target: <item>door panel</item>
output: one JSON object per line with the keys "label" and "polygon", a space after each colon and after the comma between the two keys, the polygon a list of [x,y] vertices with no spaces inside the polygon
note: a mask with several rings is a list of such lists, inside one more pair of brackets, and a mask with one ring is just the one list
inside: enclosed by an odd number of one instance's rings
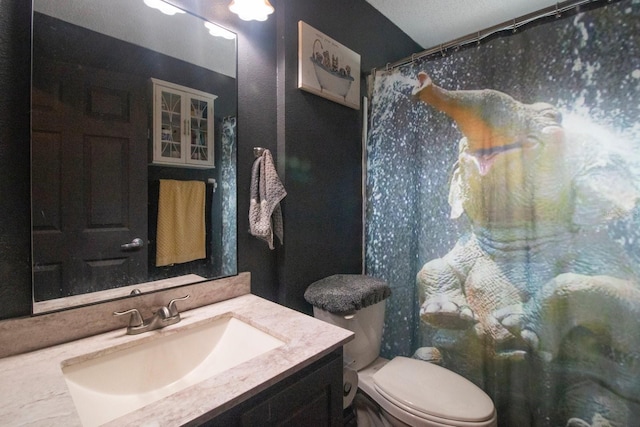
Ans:
{"label": "door panel", "polygon": [[[147,275],[147,110],[146,81],[107,71],[52,64],[38,69],[47,69],[47,76],[34,76],[33,134],[32,149],[34,276],[36,301],[88,292],[107,287],[97,284],[106,281],[111,288],[144,281]],[[131,242],[135,238],[141,238],[146,246],[139,250],[123,251],[120,245]]]}

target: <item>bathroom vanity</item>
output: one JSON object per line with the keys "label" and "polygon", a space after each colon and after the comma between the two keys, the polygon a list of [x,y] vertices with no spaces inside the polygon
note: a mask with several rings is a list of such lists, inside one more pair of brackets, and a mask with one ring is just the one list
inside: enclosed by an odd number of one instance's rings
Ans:
{"label": "bathroom vanity", "polygon": [[287,426],[339,426],[343,425],[342,390],[342,372],[343,366],[342,351],[335,351],[304,369],[292,375],[272,386],[263,392],[212,419],[209,414],[188,425],[200,425],[208,427],[224,427],[239,426],[246,427],[270,425]]}
{"label": "bathroom vanity", "polygon": [[[352,339],[352,333],[253,295],[246,294],[181,312],[182,319],[179,323],[138,335],[126,335],[126,321],[118,329],[0,359],[0,396],[0,424],[7,426],[29,425],[50,426],[109,425],[115,426],[244,425],[340,425],[342,416],[342,345]],[[107,406],[116,409],[117,417],[108,408],[106,418],[91,418]],[[0,335],[4,343],[9,335],[0,321]],[[119,301],[120,306],[132,305],[133,299]],[[128,407],[130,396],[141,402]],[[143,401],[145,396],[152,396],[150,402]],[[167,297],[155,295],[156,301]]]}

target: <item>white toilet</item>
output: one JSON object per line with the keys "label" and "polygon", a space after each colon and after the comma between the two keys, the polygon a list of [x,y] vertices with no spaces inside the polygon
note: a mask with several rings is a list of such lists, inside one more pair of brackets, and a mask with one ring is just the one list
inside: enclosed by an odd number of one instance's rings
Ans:
{"label": "white toilet", "polygon": [[[368,401],[367,406],[376,408],[378,413],[373,416],[365,414],[361,408],[356,407],[358,414],[358,427],[376,426],[451,427],[495,427],[497,423],[496,412],[492,401],[486,393],[467,379],[449,370],[428,362],[404,357],[396,357],[390,361],[379,357],[384,319],[386,295],[381,300],[357,309],[346,315],[322,309],[312,302],[315,317],[354,332],[355,338],[344,346],[345,367],[356,370],[359,391],[364,393],[375,405]],[[330,290],[330,297],[336,297],[336,287]],[[358,396],[355,403],[368,400],[363,396]],[[340,284],[344,283],[347,276],[340,276]],[[345,407],[351,404],[352,397],[345,402]],[[354,281],[367,276],[353,276]],[[373,301],[369,295],[368,302]]]}

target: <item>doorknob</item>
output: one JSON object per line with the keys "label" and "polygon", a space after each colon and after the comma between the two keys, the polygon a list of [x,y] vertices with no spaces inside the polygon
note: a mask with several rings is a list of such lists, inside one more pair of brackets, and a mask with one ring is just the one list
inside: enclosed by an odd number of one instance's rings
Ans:
{"label": "doorknob", "polygon": [[125,250],[136,250],[143,247],[144,243],[142,239],[140,238],[135,238],[130,242],[132,243],[122,244],[120,249]]}

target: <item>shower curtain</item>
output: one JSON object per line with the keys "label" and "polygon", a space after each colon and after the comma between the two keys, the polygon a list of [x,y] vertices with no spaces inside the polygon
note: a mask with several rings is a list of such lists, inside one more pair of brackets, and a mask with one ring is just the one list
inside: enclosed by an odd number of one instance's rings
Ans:
{"label": "shower curtain", "polygon": [[366,273],[387,280],[393,293],[387,304],[382,354],[387,357],[406,355],[433,360],[473,381],[493,397],[502,426],[640,426],[640,1],[632,0],[594,4],[497,34],[481,44],[449,50],[394,69],[375,72],[367,144]]}

